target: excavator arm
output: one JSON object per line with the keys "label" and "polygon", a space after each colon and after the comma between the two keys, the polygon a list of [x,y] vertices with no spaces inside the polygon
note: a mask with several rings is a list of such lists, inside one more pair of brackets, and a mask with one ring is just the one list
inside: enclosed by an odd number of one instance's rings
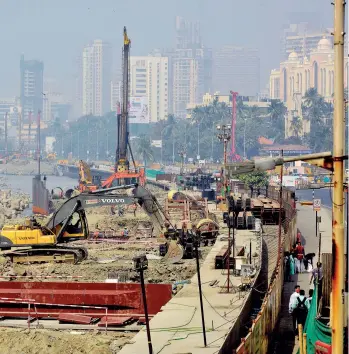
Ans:
{"label": "excavator arm", "polygon": [[[60,235],[64,233],[66,225],[67,225],[75,212],[81,212],[88,208],[107,206],[115,206],[128,205],[138,203],[150,218],[154,228],[154,235],[159,236],[163,229],[164,223],[162,215],[164,214],[156,198],[146,189],[137,185],[131,185],[127,186],[122,186],[105,189],[100,189],[93,192],[80,194],[70,198],[56,210],[46,225],[48,229],[52,230],[58,225],[63,224],[60,233],[57,237],[59,242]],[[121,195],[112,193],[113,191],[125,189],[129,189],[133,188],[130,194],[125,193]]]}

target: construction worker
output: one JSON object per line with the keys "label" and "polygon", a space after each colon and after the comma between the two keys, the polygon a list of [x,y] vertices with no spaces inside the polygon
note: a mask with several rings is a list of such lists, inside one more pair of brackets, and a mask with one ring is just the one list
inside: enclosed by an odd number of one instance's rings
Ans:
{"label": "construction worker", "polygon": [[93,234],[93,239],[96,240],[98,239],[99,235],[99,228],[97,223],[96,226],[95,230]]}
{"label": "construction worker", "polygon": [[126,237],[127,239],[128,235],[129,232],[127,227],[124,227],[124,229],[122,233],[122,235],[125,239]]}

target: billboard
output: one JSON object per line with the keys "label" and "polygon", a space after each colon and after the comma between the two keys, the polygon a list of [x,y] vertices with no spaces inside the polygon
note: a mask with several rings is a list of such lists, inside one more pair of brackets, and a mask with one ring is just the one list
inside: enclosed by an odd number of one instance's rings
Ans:
{"label": "billboard", "polygon": [[129,112],[129,123],[131,124],[135,123],[142,124],[148,124],[150,121],[148,106],[148,101],[147,97],[130,97]]}
{"label": "billboard", "polygon": [[162,140],[152,140],[152,141],[151,145],[158,148],[162,148]]}

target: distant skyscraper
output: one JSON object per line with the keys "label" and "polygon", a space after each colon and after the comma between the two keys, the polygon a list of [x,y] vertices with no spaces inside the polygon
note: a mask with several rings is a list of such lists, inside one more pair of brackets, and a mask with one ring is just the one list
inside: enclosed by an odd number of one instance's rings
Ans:
{"label": "distant skyscraper", "polygon": [[197,48],[202,48],[202,43],[200,29],[200,24],[198,21],[194,22],[187,21],[183,18],[177,15],[176,20],[176,49],[184,49],[196,47]]}
{"label": "distant skyscraper", "polygon": [[322,30],[316,30],[310,27],[309,23],[301,23],[297,24],[292,24],[287,28],[283,29],[283,35],[281,39],[281,60],[287,60],[290,53],[295,52],[300,57],[308,57],[311,53],[317,49],[318,42],[323,38],[325,38],[329,40],[332,45],[333,43],[333,36],[331,35],[332,29],[327,28]]}
{"label": "distant skyscraper", "polygon": [[112,57],[111,46],[107,43],[100,40],[95,40],[92,45],[85,47],[83,51],[82,66],[82,111],[83,115],[87,115],[92,114],[97,116],[101,116],[110,111],[111,103],[111,79]]}
{"label": "distant skyscraper", "polygon": [[43,62],[35,60],[24,60],[24,55],[22,55],[20,61],[20,102],[22,109],[22,118],[24,121],[28,120],[29,114],[31,112],[36,116],[40,110],[41,113],[43,109],[43,76],[44,66]]}
{"label": "distant skyscraper", "polygon": [[173,75],[169,81],[172,82],[172,109],[174,114],[180,118],[186,118],[186,113],[187,105],[192,105],[200,102],[205,92],[211,89],[212,56],[211,51],[205,48],[202,43],[200,31],[200,26],[199,22],[189,22],[180,17],[176,17],[176,49],[171,55],[170,62]]}
{"label": "distant skyscraper", "polygon": [[255,96],[259,93],[260,79],[260,61],[257,49],[251,49],[242,47],[224,46],[215,52],[214,57],[214,67],[213,82],[214,90],[218,91],[222,94],[228,94],[232,90],[237,91],[242,96]]}
{"label": "distant skyscraper", "polygon": [[168,58],[158,54],[157,56],[131,56],[130,61],[130,97],[145,97],[147,100],[150,122],[156,122],[166,118],[168,114]]}

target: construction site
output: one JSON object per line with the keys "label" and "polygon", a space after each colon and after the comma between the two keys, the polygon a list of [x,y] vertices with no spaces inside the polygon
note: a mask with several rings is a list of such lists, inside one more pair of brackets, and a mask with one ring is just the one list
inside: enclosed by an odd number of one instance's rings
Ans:
{"label": "construction site", "polygon": [[[124,27],[123,38],[123,60],[122,105],[117,117],[117,146],[115,164],[108,170],[99,170],[82,160],[69,165],[57,163],[56,170],[70,173],[73,182],[70,188],[48,188],[47,179],[51,172],[51,162],[47,161],[42,165],[39,140],[35,162],[23,174],[31,175],[32,191],[30,203],[31,212],[24,215],[24,210],[28,211],[29,200],[26,195],[16,202],[11,200],[19,196],[7,194],[2,208],[14,208],[13,212],[4,213],[0,238],[0,324],[2,328],[0,339],[1,353],[145,353],[147,345],[150,353],[201,353],[204,347],[207,353],[230,353],[247,334],[263,305],[264,296],[275,277],[282,242],[292,243],[296,231],[292,222],[294,214],[294,194],[271,187],[249,194],[247,186],[237,180],[229,180],[222,172],[216,182],[216,190],[211,188],[214,179],[211,173],[199,170],[190,175],[148,177],[144,168],[136,166],[129,142],[129,124],[128,113],[130,40]],[[220,138],[224,143],[224,162],[227,163],[227,145],[232,130],[234,143],[237,93],[232,92],[234,104],[232,126],[222,127]],[[9,165],[2,171],[6,174],[16,174],[16,169]],[[232,147],[231,158],[241,160]],[[40,140],[40,120],[37,135]]]}

